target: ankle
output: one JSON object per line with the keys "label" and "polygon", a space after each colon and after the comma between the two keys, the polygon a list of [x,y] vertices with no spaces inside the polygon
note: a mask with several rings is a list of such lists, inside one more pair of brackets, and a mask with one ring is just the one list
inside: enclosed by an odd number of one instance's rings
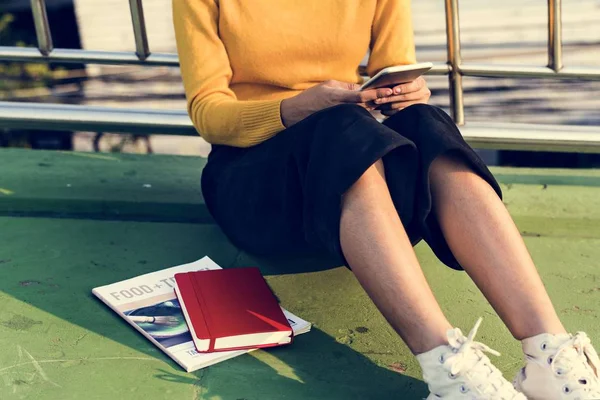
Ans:
{"label": "ankle", "polygon": [[554,335],[563,335],[568,333],[562,324],[560,322],[552,324],[539,324],[536,326],[527,327],[521,331],[515,332],[513,336],[518,340],[521,341],[535,337],[539,335],[545,334]]}
{"label": "ankle", "polygon": [[431,330],[426,332],[422,332],[420,336],[409,341],[406,342],[409,348],[414,355],[422,354],[441,346],[445,346],[449,344],[447,331],[453,328],[449,324],[448,327],[441,327],[435,330]]}

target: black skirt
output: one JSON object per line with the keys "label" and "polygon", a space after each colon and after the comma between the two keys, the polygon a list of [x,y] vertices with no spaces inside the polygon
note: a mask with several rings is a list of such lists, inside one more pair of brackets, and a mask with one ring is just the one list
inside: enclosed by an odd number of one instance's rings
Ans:
{"label": "black skirt", "polygon": [[385,167],[386,178],[395,207],[413,245],[424,239],[442,262],[455,269],[462,269],[450,250],[442,233],[432,205],[429,177],[429,169],[433,161],[442,154],[449,153],[462,159],[501,195],[499,186],[485,164],[466,143],[451,118],[440,109],[427,105],[412,105],[380,123],[367,111],[358,105],[339,105],[316,113],[260,144],[248,149],[214,145],[202,177],[202,187],[207,207],[224,232],[236,246],[248,252],[263,255],[299,254],[318,251],[328,252],[344,262],[339,239],[340,233],[341,197],[375,161],[382,159]]}

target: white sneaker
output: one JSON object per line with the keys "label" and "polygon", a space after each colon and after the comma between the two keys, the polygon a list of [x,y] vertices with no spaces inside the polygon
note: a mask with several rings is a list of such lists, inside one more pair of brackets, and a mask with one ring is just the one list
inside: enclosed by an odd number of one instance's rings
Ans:
{"label": "white sneaker", "polygon": [[589,339],[585,333],[580,332],[573,336],[568,334],[557,335],[542,334],[523,340],[522,345],[525,355],[526,365],[516,377],[514,381],[515,388],[523,393],[531,400],[595,400],[600,399],[600,360]]}
{"label": "white sneaker", "polygon": [[423,369],[423,378],[428,385],[431,393],[427,400],[447,399],[466,400],[526,400],[525,396],[517,392],[514,388],[491,363],[485,352],[497,355],[501,355],[483,344],[473,340],[482,320],[481,317],[466,338],[458,328],[449,330],[447,334],[449,345],[444,345],[433,349],[416,357]]}

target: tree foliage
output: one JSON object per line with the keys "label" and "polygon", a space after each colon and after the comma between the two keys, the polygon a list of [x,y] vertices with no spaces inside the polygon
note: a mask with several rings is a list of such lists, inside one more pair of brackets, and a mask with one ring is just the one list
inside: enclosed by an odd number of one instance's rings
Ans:
{"label": "tree foliage", "polygon": [[[0,62],[0,92],[4,98],[10,97],[12,92],[20,89],[50,86],[54,77],[61,75],[65,72],[62,68],[54,70],[47,64],[41,63]],[[12,27],[15,20],[14,16],[9,13],[0,14],[0,44],[4,46],[15,46],[20,47],[35,46],[36,40],[35,33],[28,30],[24,30]]]}

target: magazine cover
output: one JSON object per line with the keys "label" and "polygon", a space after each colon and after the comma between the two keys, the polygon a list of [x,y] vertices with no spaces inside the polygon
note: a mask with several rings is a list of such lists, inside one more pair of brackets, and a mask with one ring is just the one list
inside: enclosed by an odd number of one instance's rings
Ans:
{"label": "magazine cover", "polygon": [[[143,275],[123,281],[93,289],[92,293],[117,313],[188,372],[196,370],[238,356],[252,350],[245,350],[211,353],[197,353],[179,303],[174,291],[175,283],[174,274],[178,273],[205,270],[220,269],[218,265],[207,256],[194,262]],[[296,335],[308,332],[311,326],[308,322],[283,309],[284,313]]]}

